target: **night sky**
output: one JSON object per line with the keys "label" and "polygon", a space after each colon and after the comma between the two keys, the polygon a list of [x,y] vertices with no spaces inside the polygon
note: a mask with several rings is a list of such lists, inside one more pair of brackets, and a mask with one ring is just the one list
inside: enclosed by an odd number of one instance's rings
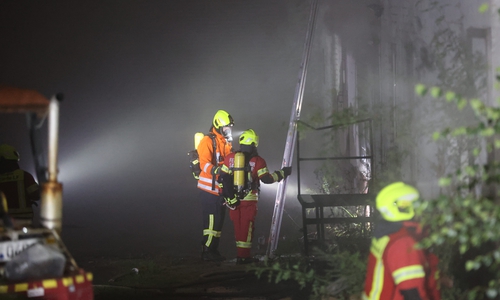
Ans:
{"label": "night sky", "polygon": [[[259,152],[266,160],[271,171],[280,168],[303,50],[310,7],[309,0],[234,0],[62,1],[0,1],[0,83],[37,90],[47,97],[61,92],[66,96],[61,106],[59,177],[64,189],[63,239],[75,257],[98,255],[126,256],[152,253],[195,254],[200,250],[201,230],[201,211],[196,184],[188,168],[187,152],[193,149],[193,136],[197,131],[208,132],[215,111],[226,109],[235,119],[235,131],[253,128],[260,136]],[[2,117],[0,141],[13,144],[22,153],[21,167],[33,171],[23,116],[10,117]],[[268,235],[278,183],[262,189],[255,237]],[[236,254],[231,222],[227,216],[223,231],[221,253],[233,258]],[[286,211],[301,225],[293,175],[289,180]],[[297,226],[284,214],[282,232],[297,232]]]}

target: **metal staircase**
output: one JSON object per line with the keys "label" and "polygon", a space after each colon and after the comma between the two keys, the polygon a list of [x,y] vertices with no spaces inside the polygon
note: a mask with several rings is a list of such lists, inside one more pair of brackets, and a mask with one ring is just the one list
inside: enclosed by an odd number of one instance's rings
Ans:
{"label": "metal staircase", "polygon": [[[312,0],[310,15],[304,48],[303,57],[296,89],[282,163],[282,167],[291,165],[296,147],[297,153],[297,163],[296,172],[298,180],[298,199],[302,207],[302,214],[305,252],[307,256],[311,243],[325,244],[328,229],[342,227],[338,224],[344,224],[348,227],[356,226],[364,236],[369,236],[373,207],[367,204],[370,199],[369,186],[370,180],[355,180],[351,182],[352,187],[340,189],[334,185],[340,182],[337,178],[333,179],[326,176],[312,180],[314,176],[318,177],[318,170],[328,169],[328,164],[335,161],[341,166],[350,169],[345,172],[340,171],[337,175],[343,176],[354,170],[359,173],[361,167],[365,168],[364,172],[371,178],[373,174],[372,168],[373,162],[372,147],[373,149],[372,120],[360,120],[347,124],[335,125],[315,128],[306,124],[300,120],[308,63],[318,4],[318,0]],[[300,152],[305,142],[299,142],[299,123],[310,129],[309,134],[313,131],[319,135],[316,140],[309,141],[314,149],[325,137],[329,135],[328,131],[340,131],[343,136],[337,142],[345,144],[340,155],[332,157],[324,156],[304,156]],[[274,210],[266,255],[270,258],[274,256],[278,245],[282,216],[284,208],[287,183],[289,179],[285,179],[279,183],[275,201]],[[345,85],[340,91],[339,103],[346,103],[345,108],[354,107],[346,96],[350,89]],[[347,72],[345,61],[340,67],[344,81],[353,76],[354,72]],[[318,184],[318,179],[324,181],[321,188],[313,192],[311,185]],[[335,146],[325,150],[341,149]],[[310,230],[311,226],[315,226],[315,230]],[[340,170],[334,166],[333,170]]]}
{"label": "metal staircase", "polygon": [[[297,140],[297,179],[298,199],[302,207],[303,241],[305,255],[309,255],[313,245],[323,249],[329,243],[350,242],[361,239],[367,240],[371,235],[371,224],[373,216],[372,196],[370,192],[370,184],[373,177],[373,156],[370,150],[373,144],[372,120],[361,120],[348,125],[335,125],[316,128],[300,122],[310,129],[304,133],[305,137],[301,139],[299,129]],[[336,143],[344,140],[344,145],[336,144],[345,150],[344,154],[337,156],[324,155],[330,153],[331,143]]]}

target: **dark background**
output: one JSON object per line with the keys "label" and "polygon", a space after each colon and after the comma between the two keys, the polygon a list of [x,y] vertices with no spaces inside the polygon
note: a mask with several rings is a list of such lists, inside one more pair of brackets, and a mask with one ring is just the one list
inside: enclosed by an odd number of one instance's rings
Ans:
{"label": "dark background", "polygon": [[[235,132],[253,127],[260,136],[259,153],[265,158],[271,171],[280,168],[301,63],[310,8],[307,0],[215,0],[81,1],[0,1],[0,83],[36,90],[48,97],[61,92],[66,96],[61,105],[60,127],[59,178],[64,187],[63,239],[75,257],[102,255],[129,256],[159,253],[179,254],[198,253],[201,237],[201,211],[196,183],[189,172],[187,154],[193,147],[193,136],[198,131],[207,132],[217,109],[226,109],[235,119]],[[0,142],[12,143],[22,153],[21,167],[33,171],[28,145],[24,116],[2,116]],[[262,187],[255,237],[268,236],[278,184]],[[281,236],[298,235],[299,207],[294,186],[296,181],[293,175],[289,180]],[[231,220],[227,217],[223,232],[221,253],[230,257],[236,256]]]}

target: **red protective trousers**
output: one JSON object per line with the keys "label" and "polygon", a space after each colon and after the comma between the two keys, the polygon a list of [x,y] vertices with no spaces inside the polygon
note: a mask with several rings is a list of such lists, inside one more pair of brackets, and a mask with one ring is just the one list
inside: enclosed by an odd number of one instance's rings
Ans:
{"label": "red protective trousers", "polygon": [[246,201],[242,200],[235,210],[230,210],[230,218],[234,225],[234,231],[236,243],[237,251],[237,256],[241,258],[246,258],[251,257],[252,240],[254,232],[254,224],[257,212],[257,201]]}

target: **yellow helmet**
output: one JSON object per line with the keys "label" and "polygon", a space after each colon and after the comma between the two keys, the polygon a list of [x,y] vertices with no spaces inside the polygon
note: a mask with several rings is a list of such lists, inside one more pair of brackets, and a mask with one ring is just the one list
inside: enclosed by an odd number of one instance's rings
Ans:
{"label": "yellow helmet", "polygon": [[256,148],[257,146],[258,148],[259,141],[259,137],[255,132],[253,129],[246,129],[240,136],[239,141],[240,145],[252,145],[252,142]]}
{"label": "yellow helmet", "polygon": [[218,130],[222,127],[227,126],[232,126],[234,125],[234,121],[230,114],[227,112],[223,110],[218,110],[213,119],[213,124],[214,128]]}
{"label": "yellow helmet", "polygon": [[391,222],[405,221],[413,218],[415,214],[412,202],[419,198],[419,193],[416,188],[413,187],[402,182],[395,182],[383,188],[378,194],[376,198],[376,207],[384,219]]}
{"label": "yellow helmet", "polygon": [[13,146],[5,144],[1,144],[3,145],[0,145],[0,158],[4,158],[6,160],[13,160],[18,161],[20,160],[20,156],[18,152]]}

